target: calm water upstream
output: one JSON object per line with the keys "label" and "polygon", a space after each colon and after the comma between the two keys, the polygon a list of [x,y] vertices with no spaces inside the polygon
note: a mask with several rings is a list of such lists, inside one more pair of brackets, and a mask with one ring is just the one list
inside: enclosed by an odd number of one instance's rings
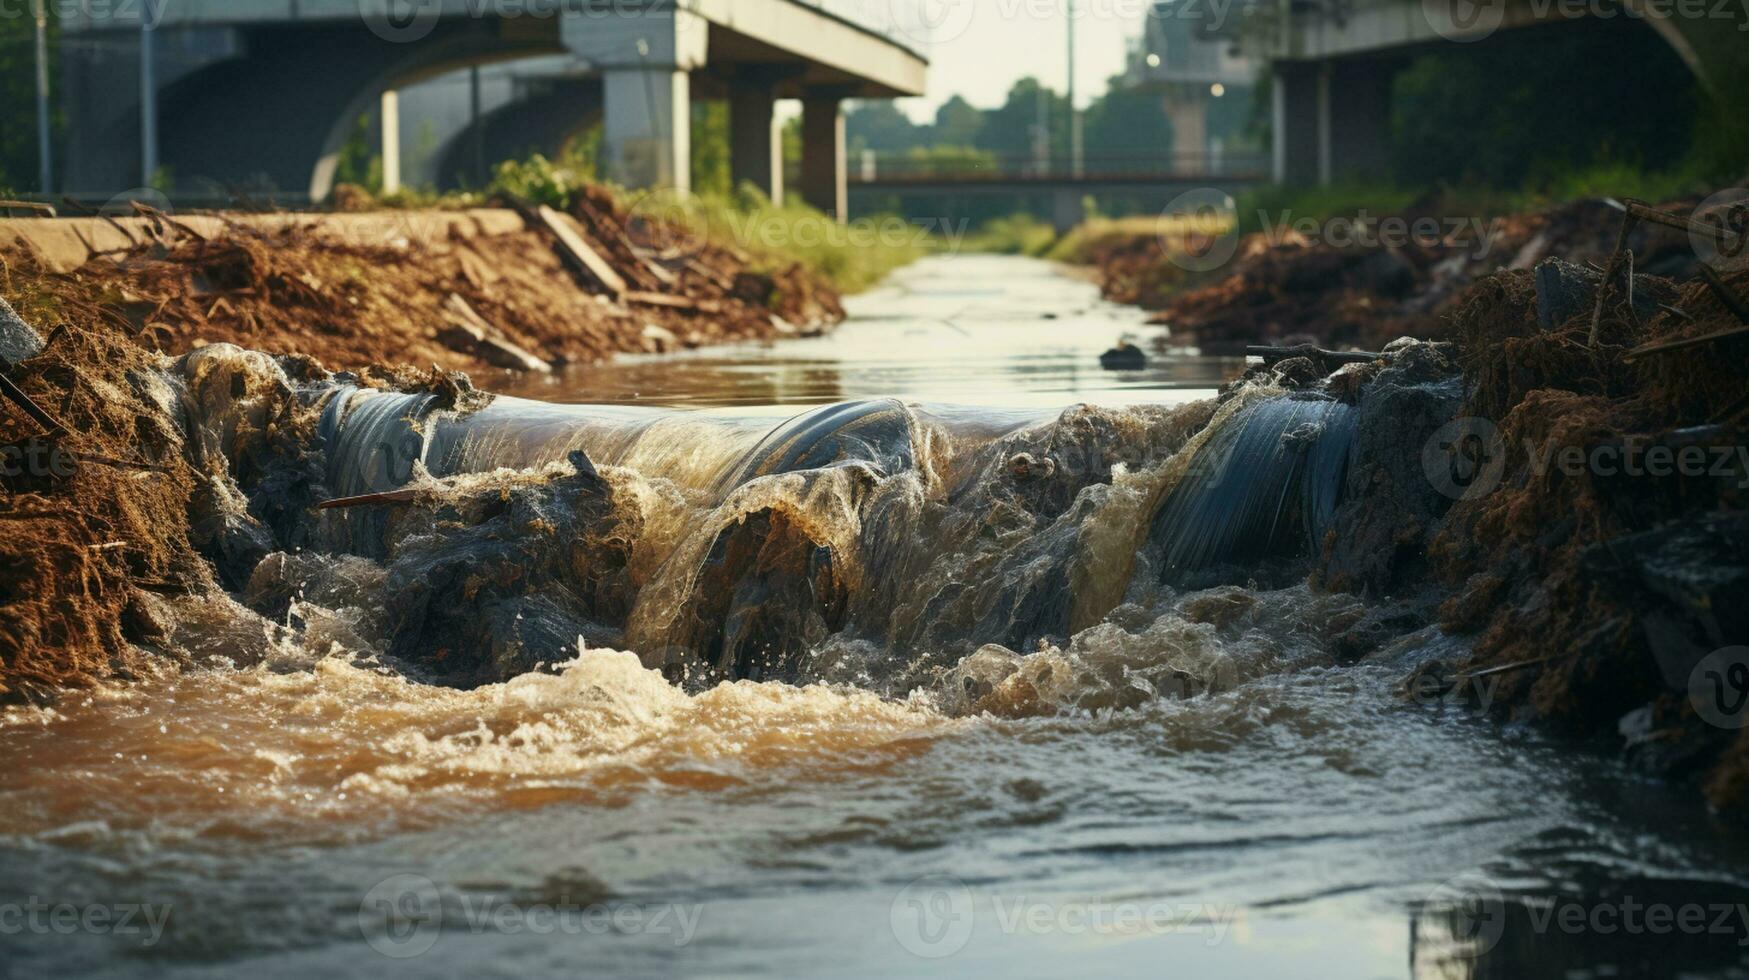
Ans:
{"label": "calm water upstream", "polygon": [[[1042,710],[1000,717],[923,688],[901,695],[852,675],[805,686],[744,681],[689,693],[624,653],[586,651],[561,671],[465,691],[416,684],[334,646],[318,651],[269,639],[216,603],[184,615],[211,620],[210,663],[72,698],[52,711],[11,710],[0,729],[0,948],[6,974],[145,976],[752,974],[858,976],[918,973],[1053,976],[1069,973],[1201,977],[1742,976],[1749,967],[1749,855],[1687,794],[1631,774],[1609,758],[1478,720],[1458,704],[1406,704],[1397,682],[1445,638],[1427,635],[1343,667],[1325,649],[1332,622],[1355,615],[1359,601],[1298,588],[1138,593],[1061,648],[1022,652]],[[965,257],[923,261],[851,304],[852,319],[830,337],[586,368],[514,393],[553,401],[633,403],[737,415],[783,415],[836,400],[891,395],[996,429],[1084,402],[1113,407],[1203,399],[1235,364],[1159,356],[1143,372],[1102,372],[1096,356],[1127,331],[1146,349],[1156,330],[1039,261]],[[1633,908],[1705,906],[1706,934],[1650,926]],[[269,644],[273,655],[249,670],[226,666],[227,644]],[[1612,916],[1619,928],[1564,929],[1568,907]],[[1169,696],[1161,670],[1199,682]]]}

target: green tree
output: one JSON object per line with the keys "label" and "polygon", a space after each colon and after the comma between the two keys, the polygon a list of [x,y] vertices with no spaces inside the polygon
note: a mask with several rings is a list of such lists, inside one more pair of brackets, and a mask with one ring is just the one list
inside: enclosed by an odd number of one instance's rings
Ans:
{"label": "green tree", "polygon": [[1507,188],[1547,180],[1565,171],[1614,161],[1656,170],[1676,164],[1688,152],[1701,91],[1684,63],[1654,31],[1629,22],[1620,30],[1517,37],[1509,33],[1477,45],[1446,46],[1421,58],[1396,77],[1393,94],[1393,148],[1398,180],[1411,182],[1477,182]]}
{"label": "green tree", "polygon": [[[1094,101],[1085,112],[1084,141],[1090,171],[1099,169],[1100,157],[1137,158],[1153,155],[1164,158],[1174,152],[1174,139],[1171,125],[1165,114],[1161,94],[1119,87],[1119,79],[1113,78],[1107,92]],[[1128,164],[1113,162],[1120,167]]]}
{"label": "green tree", "polygon": [[934,144],[950,146],[974,146],[984,123],[984,113],[972,105],[961,96],[955,95],[942,104],[936,114],[931,136]]}
{"label": "green tree", "polygon": [[1049,154],[1053,161],[1066,161],[1068,146],[1068,108],[1066,99],[1029,76],[1014,82],[1002,107],[985,112],[983,124],[972,145],[1001,157],[1016,161],[1031,159],[1035,153],[1035,139],[1043,102],[1044,117],[1049,129]]}
{"label": "green tree", "polygon": [[864,100],[856,103],[846,114],[846,137],[849,148],[855,153],[865,149],[879,153],[902,152],[927,142],[927,128],[916,125],[890,100]]}
{"label": "green tree", "polygon": [[[20,4],[15,12],[26,15],[0,17],[0,189],[33,190],[39,186],[38,139],[35,93],[35,27],[28,4]],[[49,25],[50,77],[55,78],[56,25],[53,4],[49,4]]]}
{"label": "green tree", "polygon": [[732,190],[729,111],[726,101],[699,101],[694,103],[692,109],[691,146],[691,188],[697,193],[727,196]]}

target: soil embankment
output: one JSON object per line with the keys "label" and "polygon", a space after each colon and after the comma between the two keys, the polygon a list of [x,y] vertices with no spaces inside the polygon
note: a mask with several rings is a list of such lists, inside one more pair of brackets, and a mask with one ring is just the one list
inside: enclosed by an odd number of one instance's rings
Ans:
{"label": "soil embankment", "polygon": [[79,295],[107,315],[124,319],[143,346],[177,354],[206,343],[228,342],[273,354],[305,354],[332,369],[355,369],[371,364],[435,365],[452,371],[537,370],[629,352],[651,352],[821,330],[843,318],[836,292],[796,263],[773,267],[735,248],[689,237],[683,229],[652,229],[652,220],[629,214],[604,192],[580,196],[570,214],[511,209],[318,215],[196,216],[0,221],[0,255],[21,272],[43,277],[53,291]]}
{"label": "soil embankment", "polygon": [[[1451,316],[1469,284],[1500,270],[1528,270],[1553,254],[1577,263],[1604,263],[1612,250],[1622,212],[1601,201],[1587,199],[1545,211],[1482,219],[1409,214],[1315,222],[1278,222],[1269,231],[1198,240],[1118,224],[1110,231],[1089,230],[1078,257],[1093,268],[1107,298],[1157,311],[1154,321],[1172,328],[1170,343],[1220,355],[1242,354],[1246,345],[1312,343],[1327,347],[1377,350],[1396,337],[1451,338]],[[1695,262],[1687,237],[1679,231],[1641,224],[1629,238],[1639,272],[1685,279],[1695,273]],[[1693,201],[1665,204],[1667,210],[1688,213]]]}
{"label": "soil embankment", "polygon": [[[1463,652],[1429,662],[1410,682],[1411,694],[1465,697],[1506,721],[1527,722],[1617,747],[1630,762],[1658,775],[1695,781],[1724,810],[1749,813],[1749,733],[1729,710],[1749,693],[1741,646],[1749,633],[1749,378],[1749,263],[1699,246],[1686,231],[1641,222],[1626,236],[1618,273],[1597,301],[1624,214],[1599,202],[1581,202],[1543,213],[1505,218],[1490,256],[1475,257],[1458,242],[1435,249],[1347,248],[1249,236],[1220,276],[1194,285],[1157,271],[1168,262],[1156,241],[1106,241],[1092,251],[1109,294],[1158,308],[1179,341],[1221,351],[1288,342],[1384,350],[1384,359],[1346,366],[1300,357],[1252,370],[1358,403],[1362,414],[1336,527],[1324,540],[1313,578],[1320,587],[1374,597],[1380,611],[1350,637],[1356,656],[1399,638],[1419,644],[1456,636]],[[1721,217],[1671,205],[1672,220]],[[1448,340],[1435,347],[1392,339],[1409,335]]]}

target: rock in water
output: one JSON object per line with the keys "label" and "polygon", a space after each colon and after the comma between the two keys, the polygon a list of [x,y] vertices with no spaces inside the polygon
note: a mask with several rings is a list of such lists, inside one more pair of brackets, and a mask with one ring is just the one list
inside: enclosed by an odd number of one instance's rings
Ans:
{"label": "rock in water", "polygon": [[1124,342],[1100,355],[1101,366],[1108,370],[1139,370],[1145,368],[1148,359],[1141,349],[1130,343]]}

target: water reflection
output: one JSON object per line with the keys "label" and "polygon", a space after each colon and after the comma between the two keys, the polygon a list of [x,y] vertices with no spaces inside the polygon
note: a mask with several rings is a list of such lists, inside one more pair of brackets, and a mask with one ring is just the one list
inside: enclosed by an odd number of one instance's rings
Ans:
{"label": "water reflection", "polygon": [[[1242,360],[1166,352],[1167,329],[1145,323],[1140,311],[1102,301],[1094,285],[1059,274],[1043,261],[1008,257],[967,256],[930,259],[897,273],[888,285],[848,301],[850,319],[826,337],[786,339],[767,344],[707,348],[675,355],[622,357],[606,365],[578,365],[553,377],[493,386],[508,394],[572,403],[639,403],[682,407],[791,408],[854,399],[882,397],[983,406],[1057,408],[1076,402],[1116,406],[1152,402],[1177,403],[1202,397],[1244,367]],[[1125,336],[1152,354],[1148,366],[1138,371],[1106,371],[1097,356]],[[996,285],[969,290],[967,282]]]}

